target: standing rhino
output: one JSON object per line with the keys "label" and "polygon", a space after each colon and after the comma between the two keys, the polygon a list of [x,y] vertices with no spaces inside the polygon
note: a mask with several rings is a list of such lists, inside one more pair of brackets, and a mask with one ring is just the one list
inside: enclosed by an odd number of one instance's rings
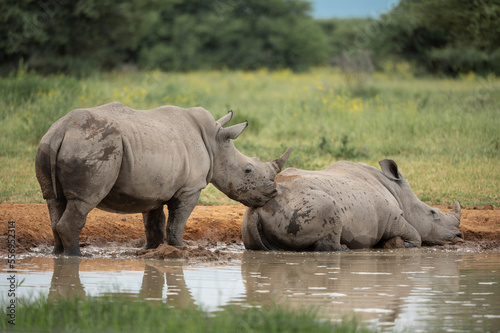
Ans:
{"label": "standing rhino", "polygon": [[242,222],[242,234],[245,248],[255,250],[329,251],[343,250],[344,245],[351,249],[370,248],[382,242],[399,237],[405,241],[407,246],[436,245],[449,241],[454,242],[463,241],[463,237],[458,228],[460,221],[460,206],[457,201],[452,211],[446,214],[421,202],[412,191],[409,184],[400,173],[394,161],[386,159],[379,162],[383,172],[365,164],[341,161],[333,164],[324,171],[310,171],[288,168],[276,177],[278,195],[261,207],[247,208]]}
{"label": "standing rhino", "polygon": [[290,153],[290,149],[282,156],[274,161],[265,163],[245,156],[236,149],[232,142],[247,126],[247,122],[223,128],[231,119],[232,111],[217,121],[204,109],[199,107],[187,109],[173,106],[165,106],[151,110],[134,110],[119,103],[111,103],[99,107],[73,110],[54,124],[41,140],[36,157],[36,175],[44,197],[47,201],[55,241],[54,254],[81,255],[79,247],[79,236],[86,221],[87,214],[95,207],[108,211],[122,213],[143,213],[147,244],[145,248],[154,248],[164,241],[165,223],[164,204],[168,206],[167,241],[170,245],[181,246],[186,221],[197,203],[201,191],[210,183],[230,197],[248,206],[260,206],[276,195],[275,176],[280,171]]}

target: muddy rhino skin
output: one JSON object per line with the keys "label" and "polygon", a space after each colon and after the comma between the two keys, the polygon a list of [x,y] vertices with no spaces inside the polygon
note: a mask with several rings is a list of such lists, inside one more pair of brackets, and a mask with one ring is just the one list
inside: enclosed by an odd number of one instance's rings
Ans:
{"label": "muddy rhino skin", "polygon": [[199,107],[187,109],[173,106],[165,106],[151,110],[134,110],[120,103],[112,103],[93,108],[73,110],[53,124],[41,140],[36,157],[36,175],[49,210],[55,242],[54,254],[81,255],[79,247],[79,236],[86,221],[87,214],[95,207],[108,211],[122,213],[143,213],[147,244],[146,248],[154,248],[164,241],[165,223],[164,204],[168,206],[167,241],[170,245],[181,246],[184,229],[188,217],[197,203],[201,190],[211,183],[231,198],[249,206],[261,206],[276,194],[275,177],[284,164],[290,153],[290,148],[281,158],[266,163],[245,156],[236,149],[232,142],[247,126],[247,122],[223,128],[232,119],[232,110],[216,122],[207,110]]}
{"label": "muddy rhino skin", "polygon": [[447,242],[459,242],[464,240],[458,229],[460,221],[460,206],[457,201],[452,211],[446,214],[421,202],[412,191],[409,184],[400,173],[395,162],[387,159],[379,162],[383,172],[365,164],[342,161],[334,163],[324,171],[310,171],[288,168],[276,177],[278,195],[261,207],[247,208],[242,222],[242,234],[245,247],[252,250],[328,251],[339,251],[347,247],[351,249],[371,248],[398,237],[402,238],[407,246],[435,245]]}

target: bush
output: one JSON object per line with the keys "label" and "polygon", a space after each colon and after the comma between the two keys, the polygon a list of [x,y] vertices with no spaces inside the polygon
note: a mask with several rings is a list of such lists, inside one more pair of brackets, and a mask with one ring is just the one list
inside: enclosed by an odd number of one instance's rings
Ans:
{"label": "bush", "polygon": [[485,75],[489,73],[500,74],[500,52],[498,48],[500,41],[500,4],[495,0],[476,1],[448,0],[437,1],[431,0],[401,0],[399,4],[388,13],[381,17],[381,32],[372,45],[377,55],[377,59],[397,58],[410,61],[424,69],[427,73],[451,75],[455,76],[460,73],[467,73],[472,71]]}
{"label": "bush", "polygon": [[50,2],[17,1],[10,0],[0,3],[0,33],[8,37],[0,42],[0,71],[11,72],[22,58],[29,68],[45,74],[63,72],[84,76],[96,71],[116,68],[125,63],[135,63],[146,69],[158,68],[168,71],[187,71],[203,69],[224,68],[249,70],[258,68],[305,70],[312,66],[324,63],[326,56],[326,40],[322,31],[310,16],[310,4],[304,0],[207,1],[197,0],[170,1],[142,0],[83,0],[61,3],[57,0]]}

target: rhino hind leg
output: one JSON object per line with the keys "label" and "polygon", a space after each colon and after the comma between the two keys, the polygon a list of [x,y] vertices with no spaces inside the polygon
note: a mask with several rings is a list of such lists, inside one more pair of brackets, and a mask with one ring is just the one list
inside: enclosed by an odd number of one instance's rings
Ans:
{"label": "rhino hind leg", "polygon": [[242,238],[244,245],[247,250],[261,250],[266,251],[271,250],[270,243],[266,240],[265,235],[262,230],[262,227],[259,214],[257,209],[253,208],[247,208],[244,214],[242,225]]}
{"label": "rhino hind leg", "polygon": [[344,251],[348,249],[347,246],[341,244],[340,241],[340,232],[338,233],[329,234],[326,236],[318,240],[312,245],[311,250],[321,252]]}
{"label": "rhino hind leg", "polygon": [[83,201],[76,199],[67,201],[65,210],[60,219],[55,226],[55,230],[63,246],[63,254],[69,256],[81,256],[81,253],[79,245],[79,236],[85,224],[86,220],[88,214],[94,207]]}
{"label": "rhino hind leg", "polygon": [[342,224],[338,219],[337,221],[334,217],[330,217],[324,221],[329,224],[332,228],[324,237],[319,239],[312,244],[312,251],[321,251],[325,252],[330,251],[344,251],[348,250],[347,246],[341,244]]}
{"label": "rhino hind leg", "polygon": [[145,228],[146,238],[146,249],[153,249],[157,247],[164,242],[166,217],[162,205],[159,208],[143,213],[143,220]]}
{"label": "rhino hind leg", "polygon": [[53,254],[62,254],[64,250],[63,244],[56,227],[62,216],[66,208],[66,200],[62,198],[60,199],[48,199],[47,204],[49,212],[54,239],[54,245]]}

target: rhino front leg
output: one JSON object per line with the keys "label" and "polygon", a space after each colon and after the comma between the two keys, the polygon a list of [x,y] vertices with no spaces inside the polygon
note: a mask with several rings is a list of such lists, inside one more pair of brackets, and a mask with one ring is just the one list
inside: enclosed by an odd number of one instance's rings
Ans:
{"label": "rhino front leg", "polygon": [[405,247],[420,247],[422,243],[420,234],[418,232],[412,225],[408,223],[402,215],[394,217],[394,222],[392,226],[386,234],[384,238],[389,239],[399,236],[404,241]]}
{"label": "rhino front leg", "polygon": [[201,191],[199,191],[194,194],[189,196],[183,196],[180,198],[173,198],[167,202],[168,211],[167,230],[167,243],[170,245],[180,247],[182,246],[182,238],[187,220],[197,203],[200,195]]}
{"label": "rhino front leg", "polygon": [[146,249],[150,249],[157,248],[160,244],[164,242],[165,229],[165,225],[166,217],[162,205],[156,209],[143,213],[143,220],[145,228],[146,238]]}

